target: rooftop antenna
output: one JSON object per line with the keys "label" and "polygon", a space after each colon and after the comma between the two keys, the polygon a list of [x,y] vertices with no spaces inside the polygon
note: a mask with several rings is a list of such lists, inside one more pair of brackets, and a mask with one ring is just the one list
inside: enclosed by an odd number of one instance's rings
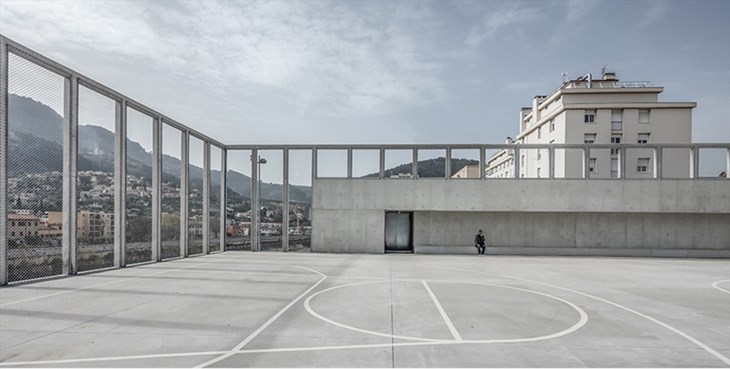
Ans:
{"label": "rooftop antenna", "polygon": [[601,72],[601,73],[603,76],[606,72],[607,68],[607,64],[605,64],[602,69]]}
{"label": "rooftop antenna", "polygon": [[563,72],[562,75],[563,83],[565,83],[569,81],[568,72]]}

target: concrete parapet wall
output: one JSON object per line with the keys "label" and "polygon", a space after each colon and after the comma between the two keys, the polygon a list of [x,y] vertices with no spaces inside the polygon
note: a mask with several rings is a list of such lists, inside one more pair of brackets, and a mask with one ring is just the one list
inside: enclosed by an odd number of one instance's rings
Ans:
{"label": "concrete parapet wall", "polygon": [[683,213],[730,213],[730,180],[720,179],[710,180],[666,179],[661,180],[537,179],[444,180],[440,179],[397,180],[355,179],[316,179],[313,186],[313,209],[367,209],[415,211],[421,210],[429,211],[574,212],[592,212],[647,213],[660,212]]}
{"label": "concrete parapet wall", "polygon": [[[386,210],[413,211],[414,248],[416,252],[449,252],[450,247],[472,246],[472,239],[477,228],[485,229],[491,252],[498,254],[709,257],[730,257],[730,180],[539,180],[427,180],[317,179],[313,188],[313,222],[312,251],[320,252],[384,253],[384,214]],[[468,249],[454,248],[453,253],[464,253]]]}

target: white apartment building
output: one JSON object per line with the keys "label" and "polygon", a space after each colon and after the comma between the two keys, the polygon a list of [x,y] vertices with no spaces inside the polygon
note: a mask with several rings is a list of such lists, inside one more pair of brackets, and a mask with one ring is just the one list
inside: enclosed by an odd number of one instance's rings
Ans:
{"label": "white apartment building", "polygon": [[[519,115],[519,133],[513,141],[518,144],[579,143],[603,144],[618,143],[644,144],[649,143],[674,143],[687,144],[691,142],[692,109],[696,107],[696,102],[658,102],[658,95],[663,91],[663,87],[654,86],[647,82],[620,82],[614,73],[604,72],[601,80],[593,80],[591,74],[564,83],[549,96],[537,96],[533,99],[532,107],[522,108]],[[590,149],[589,168],[591,178],[619,178],[619,165],[625,163],[625,178],[651,178],[656,164],[653,149],[626,149],[624,161],[620,157],[620,149]],[[500,177],[508,173],[514,174],[514,160],[520,160],[519,177],[535,178],[548,177],[549,163],[548,149],[520,149],[518,159],[508,150],[499,151],[487,161],[486,177]],[[555,178],[583,178],[584,156],[581,149],[555,149]],[[668,178],[689,178],[689,149],[664,149],[662,157],[662,176]],[[504,163],[512,163],[505,172]]]}

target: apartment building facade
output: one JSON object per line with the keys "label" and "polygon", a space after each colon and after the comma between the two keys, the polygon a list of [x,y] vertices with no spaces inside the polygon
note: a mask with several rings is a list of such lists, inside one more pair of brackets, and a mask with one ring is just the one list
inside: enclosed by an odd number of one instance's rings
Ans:
{"label": "apartment building facade", "polygon": [[[596,144],[645,144],[649,143],[686,144],[691,142],[692,109],[696,107],[696,102],[660,102],[658,97],[664,87],[654,86],[648,82],[620,82],[614,73],[604,72],[600,80],[593,80],[590,74],[575,80],[566,81],[549,96],[535,96],[531,107],[521,108],[519,116],[519,133],[514,140],[515,144],[585,143]],[[623,151],[613,148],[591,149],[588,157],[589,175],[593,178],[620,178],[620,166],[625,165],[625,178],[653,178],[658,159],[651,149],[632,148]],[[519,161],[519,177],[532,178],[543,178],[548,176],[549,158],[547,149],[520,149],[518,158],[514,158],[508,150],[499,151],[488,160],[486,170],[487,177],[504,176],[505,169],[497,166],[506,163],[512,163],[507,170],[514,170],[514,159]],[[580,178],[584,176],[585,157],[582,150],[555,149],[555,178]],[[666,178],[689,178],[689,149],[665,149],[661,156],[662,176]]]}

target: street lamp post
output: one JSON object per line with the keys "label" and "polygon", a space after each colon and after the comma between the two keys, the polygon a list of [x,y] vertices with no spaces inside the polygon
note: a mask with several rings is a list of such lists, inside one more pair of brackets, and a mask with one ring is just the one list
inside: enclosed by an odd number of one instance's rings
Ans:
{"label": "street lamp post", "polygon": [[262,182],[261,177],[261,164],[266,164],[267,160],[259,155],[257,161],[258,186],[257,202],[256,207],[257,205],[256,211],[258,212],[256,228],[257,236],[257,240],[256,251],[261,251],[261,234],[262,236],[261,227],[261,206],[262,202],[261,195],[261,186]]}

